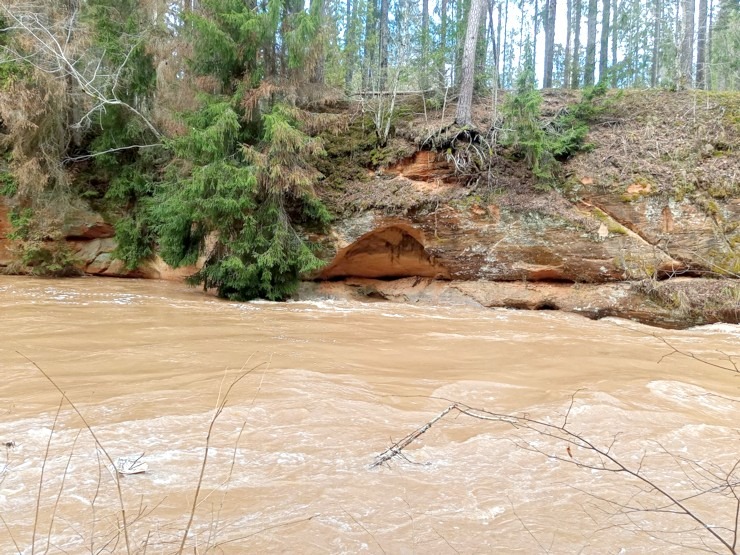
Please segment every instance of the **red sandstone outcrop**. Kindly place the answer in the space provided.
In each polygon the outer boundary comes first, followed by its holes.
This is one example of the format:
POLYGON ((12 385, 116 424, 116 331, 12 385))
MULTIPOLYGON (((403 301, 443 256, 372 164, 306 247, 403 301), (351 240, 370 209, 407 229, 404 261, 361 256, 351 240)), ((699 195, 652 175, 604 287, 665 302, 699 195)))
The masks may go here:
POLYGON ((447 205, 430 212, 419 212, 406 218, 390 217, 380 212, 372 212, 348 218, 338 223, 335 230, 337 252, 330 265, 319 277, 326 278, 351 275, 361 277, 403 277, 404 271, 396 247, 373 235, 380 230, 403 227, 409 239, 405 248, 415 249, 414 260, 419 259, 421 247, 425 260, 434 260, 434 269, 425 262, 417 271, 408 271, 405 275, 438 276, 458 280, 513 281, 519 280, 600 283, 649 277, 657 273, 680 272, 686 265, 658 246, 650 244, 637 234, 614 222, 607 227, 587 209, 575 213, 571 220, 535 211, 516 211, 497 205, 461 207, 447 205), (347 270, 349 257, 352 271, 347 270), (424 239, 412 241, 411 236, 424 239))
POLYGON ((104 220, 100 214, 89 210, 79 209, 72 209, 67 213, 62 226, 62 235, 69 240, 90 240, 111 238, 115 236, 115 231, 112 225, 104 220))
POLYGON ((361 236, 350 245, 339 250, 332 262, 321 271, 318 278, 323 280, 344 277, 382 278, 396 278, 414 276, 449 279, 449 271, 432 256, 424 247, 425 242, 423 233, 409 224, 408 223, 386 223, 361 236))

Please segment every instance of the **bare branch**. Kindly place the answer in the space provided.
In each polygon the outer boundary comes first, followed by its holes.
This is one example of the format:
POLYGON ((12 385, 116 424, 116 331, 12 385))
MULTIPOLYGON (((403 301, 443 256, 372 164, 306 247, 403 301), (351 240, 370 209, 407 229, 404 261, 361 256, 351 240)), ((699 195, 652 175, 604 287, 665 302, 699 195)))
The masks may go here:
POLYGON ((138 145, 131 145, 123 147, 113 148, 91 154, 73 157, 68 157, 63 160, 64 163, 68 163, 86 160, 108 154, 125 150, 151 148, 164 146, 160 143, 153 143, 155 144, 138 145))
POLYGON ((242 372, 228 387, 223 397, 219 396, 214 414, 210 422, 206 438, 206 442, 204 454, 189 517, 188 522, 182 534, 182 538, 178 552, 180 555, 184 552, 186 540, 193 522, 196 510, 198 506, 198 500, 204 477, 207 464, 211 438, 216 422, 223 411, 225 407, 232 389, 249 374, 265 363, 261 363, 247 370, 242 372))
MULTIPOLYGON (((712 541, 734 555, 740 521, 740 494, 736 495, 736 488, 740 488, 740 483, 731 479, 740 464, 739 460, 729 472, 717 472, 705 473, 704 478, 714 485, 703 489, 697 483, 693 483, 701 490, 695 494, 682 497, 670 491, 646 474, 644 467, 646 454, 641 457, 636 468, 629 466, 615 454, 613 448, 618 434, 613 437, 611 443, 604 449, 581 433, 572 431, 567 424, 568 415, 572 412, 575 397, 572 397, 562 426, 527 416, 504 414, 467 406, 459 402, 454 402, 431 420, 377 456, 371 467, 375 467, 401 454, 402 450, 424 433, 433 425, 452 412, 485 421, 506 424, 516 429, 546 437, 567 445, 567 455, 558 455, 522 438, 514 441, 515 445, 525 450, 538 453, 550 459, 573 465, 579 468, 624 475, 636 481, 638 492, 626 503, 593 496, 596 498, 619 507, 622 515, 630 519, 630 514, 647 512, 672 514, 687 518, 695 524, 689 531, 699 535, 700 540, 710 548, 701 534, 708 534, 712 541), (712 525, 687 505, 687 501, 711 493, 721 493, 729 490, 736 500, 734 520, 731 528, 712 525), (643 494, 663 499, 661 504, 643 504, 638 497, 643 494), (572 445, 596 457, 589 461, 571 451, 572 445), (731 542, 722 536, 726 531, 732 534, 731 542)), ((697 463, 693 468, 707 472, 707 468, 697 463)), ((663 450, 678 463, 681 459, 663 450)), ((682 533, 682 530, 667 532, 661 529, 661 533, 682 533)))
MULTIPOLYGON (((94 100, 95 106, 79 121, 78 126, 89 120, 91 114, 104 109, 107 106, 118 106, 129 111, 139 119, 157 139, 161 139, 162 135, 149 119, 136 107, 119 99, 116 92, 121 74, 132 54, 139 45, 140 41, 134 42, 120 66, 110 73, 102 73, 104 54, 91 62, 96 66, 88 75, 79 69, 81 58, 75 60, 70 50, 70 37, 73 23, 77 15, 76 10, 71 13, 63 27, 66 31, 62 45, 49 25, 42 21, 38 14, 13 10, 3 4, 2 10, 6 18, 11 24, 5 30, 12 30, 32 39, 37 51, 31 55, 26 55, 4 46, 3 51, 11 54, 14 58, 23 59, 29 62, 40 71, 53 75, 62 74, 72 79, 82 93, 94 100)), ((89 62, 86 67, 91 67, 89 62)))

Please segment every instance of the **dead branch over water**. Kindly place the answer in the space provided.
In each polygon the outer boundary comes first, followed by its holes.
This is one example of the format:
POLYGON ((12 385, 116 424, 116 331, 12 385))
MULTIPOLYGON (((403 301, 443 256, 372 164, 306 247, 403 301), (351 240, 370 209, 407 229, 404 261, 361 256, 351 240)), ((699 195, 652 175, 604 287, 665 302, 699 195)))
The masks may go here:
MULTIPOLYGON (((629 527, 676 546, 689 547, 683 543, 667 538, 666 534, 692 535, 700 544, 691 548, 711 553, 728 552, 737 555, 740 530, 740 458, 728 470, 713 462, 703 462, 672 453, 657 442, 657 452, 668 457, 676 465, 686 481, 695 489, 687 494, 675 493, 671 487, 661 485, 658 478, 652 476, 646 464, 647 452, 643 452, 636 465, 628 463, 613 451, 619 434, 613 435, 608 445, 600 445, 582 432, 575 432, 569 421, 578 391, 571 396, 569 405, 560 423, 553 423, 523 415, 498 413, 455 401, 427 422, 377 455, 370 468, 388 464, 397 457, 406 460, 403 451, 431 428, 450 415, 462 415, 478 420, 506 425, 520 431, 549 439, 559 448, 546 449, 520 435, 514 442, 517 447, 582 469, 624 476, 637 490, 624 502, 575 488, 598 501, 612 507, 624 520, 616 526, 629 527), (647 513, 679 516, 685 521, 693 523, 690 528, 659 532, 645 529, 644 524, 637 521, 635 515, 647 513), (731 507, 725 515, 705 514, 692 503, 711 495, 712 501, 725 502, 731 507), (719 520, 725 520, 725 525, 715 524, 719 520)), ((740 369, 736 355, 720 352, 721 362, 714 362, 700 355, 682 350, 664 337, 657 334, 649 334, 671 350, 659 359, 658 364, 674 356, 689 358, 707 367, 739 374, 740 369)), ((709 393, 736 403, 736 399, 709 393)), ((718 503, 711 502, 712 509, 718 510, 718 503)))
POLYGON ((670 452, 658 444, 660 452, 671 458, 679 467, 685 478, 696 489, 690 494, 679 494, 661 484, 657 477, 652 477, 646 464, 645 452, 635 466, 613 452, 619 434, 614 435, 610 443, 604 446, 589 438, 585 433, 574 431, 568 421, 576 400, 576 392, 571 397, 567 411, 559 423, 552 423, 525 415, 504 414, 470 406, 460 402, 453 402, 430 420, 376 456, 370 468, 389 463, 397 457, 404 458, 403 450, 417 440, 433 426, 449 415, 461 415, 492 423, 504 424, 517 430, 552 440, 552 449, 544 448, 520 435, 514 442, 517 447, 582 469, 619 475, 631 482, 636 491, 626 502, 586 493, 592 497, 611 506, 629 523, 644 531, 633 517, 639 513, 661 513, 678 516, 694 524, 681 532, 694 536, 710 552, 728 552, 736 555, 740 525, 740 459, 727 471, 717 464, 699 462, 670 452), (716 514, 704 514, 692 505, 692 501, 710 495, 730 499, 733 505, 732 514, 725 516, 730 522, 725 525, 713 524, 722 518, 716 514))

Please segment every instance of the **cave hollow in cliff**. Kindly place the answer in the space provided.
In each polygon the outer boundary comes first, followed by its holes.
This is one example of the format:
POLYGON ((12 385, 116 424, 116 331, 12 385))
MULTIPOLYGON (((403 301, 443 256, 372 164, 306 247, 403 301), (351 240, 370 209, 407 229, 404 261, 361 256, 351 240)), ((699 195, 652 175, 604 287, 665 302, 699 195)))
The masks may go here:
POLYGON ((377 279, 393 279, 413 276, 444 279, 449 279, 450 275, 448 270, 428 253, 424 245, 424 236, 421 231, 407 224, 393 224, 381 227, 365 234, 346 247, 340 250, 330 264, 319 274, 318 279, 327 280, 354 277, 377 279))

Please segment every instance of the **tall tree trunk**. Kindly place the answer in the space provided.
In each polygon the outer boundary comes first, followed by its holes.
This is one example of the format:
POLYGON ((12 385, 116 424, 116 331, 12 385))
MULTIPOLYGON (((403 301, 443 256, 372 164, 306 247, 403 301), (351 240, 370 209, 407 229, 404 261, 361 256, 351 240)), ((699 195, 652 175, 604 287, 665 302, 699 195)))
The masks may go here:
POLYGON ((574 23, 573 27, 574 33, 573 60, 570 85, 574 90, 580 87, 580 42, 581 20, 581 16, 582 0, 574 0, 575 4, 574 23))
POLYGON ((499 1, 497 8, 497 25, 495 49, 495 70, 496 72, 494 84, 498 89, 501 85, 502 76, 501 65, 503 51, 502 48, 502 22, 501 5, 499 1))
POLYGON ((608 66, 609 52, 610 16, 610 0, 602 0, 602 23, 599 58, 599 81, 606 81, 608 66))
MULTIPOLYGON (((491 86, 498 86, 498 45, 496 33, 500 33, 500 16, 498 20, 498 30, 494 24, 494 18, 493 14, 494 10, 494 0, 487 0, 488 24, 488 32, 486 45, 486 49, 489 41, 491 45, 492 63, 492 73, 491 86)), ((486 72, 485 63, 484 63, 482 68, 484 73, 486 72)), ((487 50, 485 59, 487 59, 487 50)))
POLYGON ((540 17, 539 16, 539 0, 534 0, 534 6, 533 29, 533 46, 532 59, 534 62, 536 68, 537 53, 538 33, 540 17))
POLYGON ((380 0, 379 31, 379 65, 380 69, 379 82, 379 90, 384 90, 386 85, 388 73, 389 30, 388 20, 389 14, 389 0, 380 0))
POLYGON ((660 47, 662 28, 662 5, 661 0, 653 0, 654 22, 653 43, 651 65, 651 87, 655 88, 658 86, 660 66, 660 47))
MULTIPOLYGON (((618 42, 619 20, 619 5, 618 0, 614 0, 612 8, 613 15, 612 32, 611 56, 612 60, 611 67, 612 68, 611 83, 612 87, 616 89, 618 82, 617 70, 618 58, 618 42)), ((624 6, 624 0, 623 0, 622 7, 624 6)))
POLYGON ((446 71, 447 47, 447 0, 441 0, 440 9, 440 52, 439 57, 440 61, 438 70, 440 82, 443 88, 447 87, 449 82, 447 78, 446 71))
POLYGON ((454 63, 452 69, 452 76, 454 85, 459 85, 461 81, 462 69, 463 50, 465 37, 462 34, 462 26, 463 22, 467 22, 467 17, 469 14, 469 6, 466 14, 466 4, 465 0, 454 0, 454 20, 458 22, 456 27, 454 51, 454 63))
POLYGON ((511 62, 510 58, 507 58, 507 44, 508 46, 507 38, 509 7, 509 0, 505 0, 505 6, 504 19, 503 32, 502 55, 502 84, 504 88, 509 84, 506 80, 508 74, 503 71, 511 62))
POLYGON ((713 88, 713 75, 712 71, 713 67, 712 65, 713 47, 714 23, 713 19, 714 17, 714 0, 710 0, 709 10, 708 33, 708 40, 706 56, 705 73, 705 81, 707 85, 707 89, 710 90, 713 88))
POLYGON ((487 20, 486 13, 490 13, 491 0, 485 0, 484 5, 484 12, 480 18, 479 30, 478 35, 475 58, 474 85, 476 91, 480 92, 485 85, 486 69, 488 44, 489 36, 487 30, 487 20))
POLYGON ((680 56, 680 70, 679 87, 684 88, 693 87, 694 24, 695 8, 695 0, 682 0, 683 11, 681 41, 680 56))
POLYGON ((462 63, 462 76, 460 92, 457 107, 455 122, 462 126, 472 124, 472 100, 474 84, 474 75, 476 48, 481 16, 482 17, 485 0, 471 0, 471 7, 468 15, 467 28, 465 36, 462 63))
POLYGON ((420 84, 422 90, 427 90, 429 87, 429 31, 429 0, 422 0, 422 18, 421 41, 421 65, 420 84))
POLYGON ((518 58, 520 65, 524 58, 523 54, 524 40, 525 16, 524 15, 524 0, 520 0, 519 4, 520 16, 519 41, 519 47, 518 58))
POLYGON ((701 89, 707 89, 706 75, 707 53, 707 32, 708 4, 707 0, 699 0, 698 30, 697 39, 697 58, 696 81, 696 86, 701 89))
POLYGON ((364 91, 370 90, 372 86, 373 69, 376 61, 375 50, 375 25, 377 22, 377 0, 366 0, 365 34, 363 48, 363 66, 362 87, 364 91))
POLYGON ((348 95, 351 91, 352 82, 354 75, 356 36, 355 30, 356 26, 355 15, 357 0, 346 0, 346 13, 345 36, 345 91, 348 95))
POLYGON ((566 16, 567 22, 566 41, 564 63, 563 88, 569 88, 571 77, 570 73, 572 55, 571 48, 572 36, 573 32, 572 17, 573 0, 567 0, 566 11, 567 15, 566 16))
POLYGON ((598 5, 597 0, 589 0, 587 18, 587 35, 586 58, 584 70, 584 86, 588 87, 593 85, 594 81, 596 58, 596 35, 597 25, 598 5))
POLYGON ((546 0, 546 7, 545 32, 545 50, 543 88, 552 88, 553 74, 554 43, 555 33, 556 10, 557 0, 546 0))

